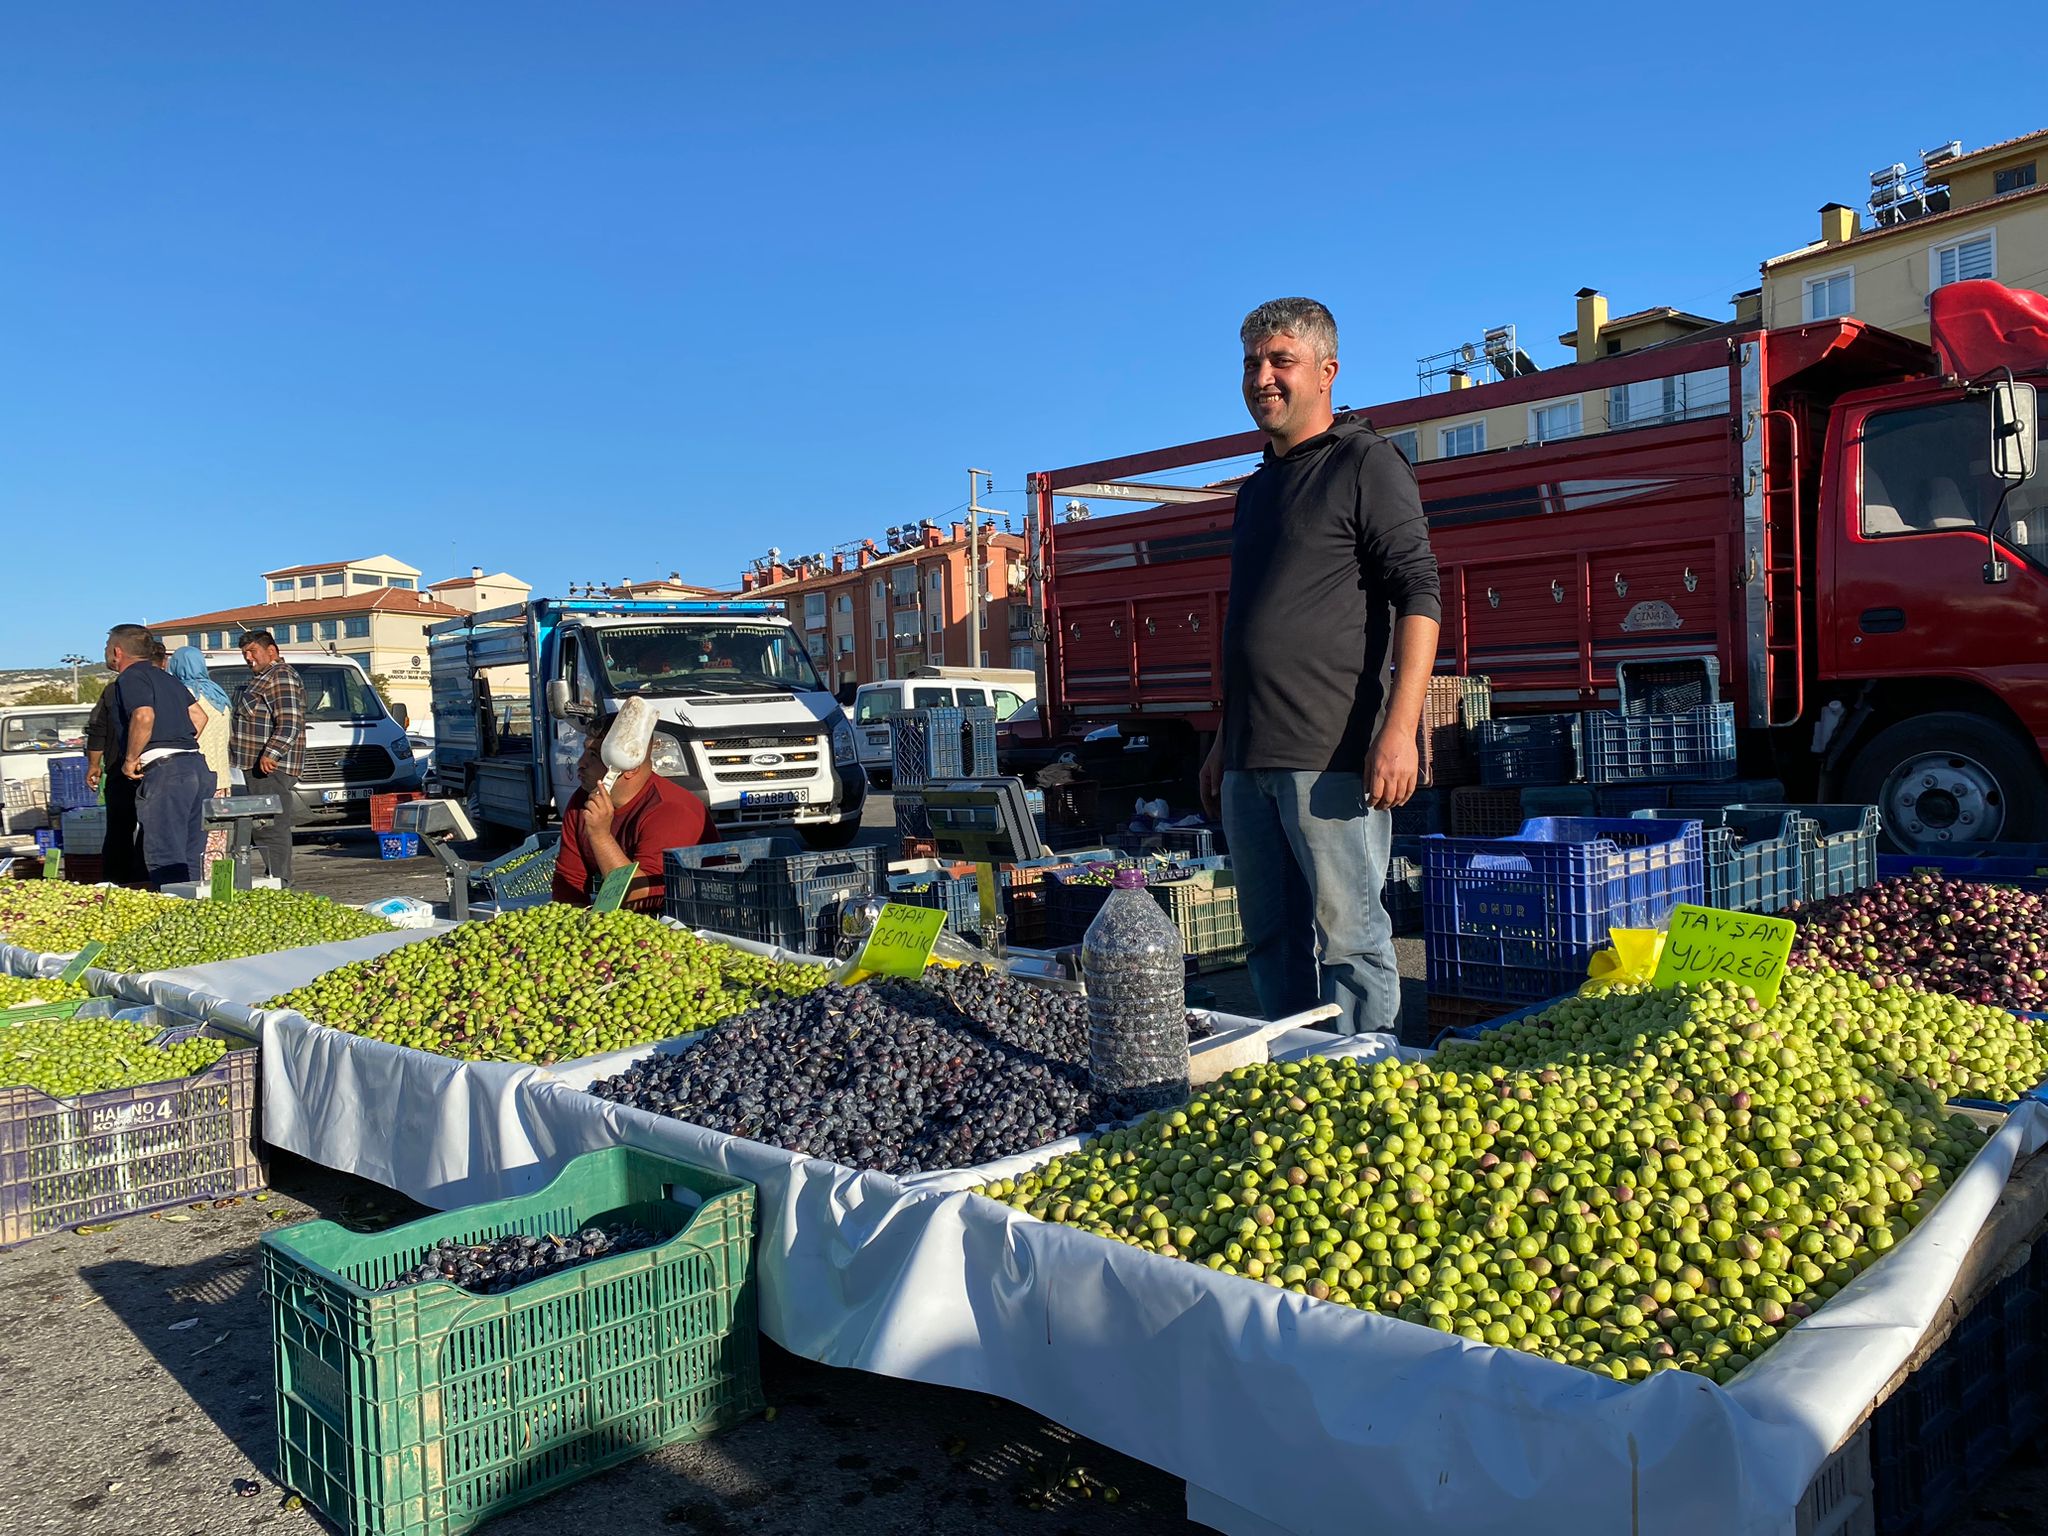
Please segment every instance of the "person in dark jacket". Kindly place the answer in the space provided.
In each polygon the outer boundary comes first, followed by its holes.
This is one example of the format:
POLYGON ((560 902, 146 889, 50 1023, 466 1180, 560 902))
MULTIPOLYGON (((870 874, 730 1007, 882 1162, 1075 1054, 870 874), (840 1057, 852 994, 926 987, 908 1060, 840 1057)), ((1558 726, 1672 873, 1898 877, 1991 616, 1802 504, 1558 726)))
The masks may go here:
POLYGON ((1399 976, 1382 891, 1390 855, 1392 810, 1412 797, 1418 777, 1417 734, 1440 629, 1439 578, 1412 469, 1397 448, 1359 422, 1334 423, 1330 392, 1339 368, 1335 319, 1315 300, 1295 298, 1260 305, 1242 325, 1244 400, 1269 442, 1259 469, 1238 489, 1223 649, 1223 720, 1200 777, 1204 802, 1221 810, 1234 865, 1254 990, 1269 1019, 1334 1002, 1341 1032, 1397 1031, 1400 1012, 1399 976))
POLYGON ((136 810, 137 784, 119 771, 123 748, 114 738, 114 687, 110 681, 97 698, 86 728, 87 783, 92 791, 104 791, 105 826, 100 878, 108 883, 125 886, 140 885, 145 874, 137 833, 136 810))

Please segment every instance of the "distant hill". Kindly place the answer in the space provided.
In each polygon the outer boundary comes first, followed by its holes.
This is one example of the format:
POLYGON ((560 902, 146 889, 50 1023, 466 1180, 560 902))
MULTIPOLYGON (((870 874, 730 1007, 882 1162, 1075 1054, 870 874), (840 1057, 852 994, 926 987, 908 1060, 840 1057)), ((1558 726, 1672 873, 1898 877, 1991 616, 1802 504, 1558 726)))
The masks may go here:
MULTIPOLYGON (((0 706, 15 704, 25 695, 41 687, 54 686, 61 688, 68 700, 73 676, 68 667, 53 668, 0 670, 0 706)), ((104 667, 80 668, 80 678, 105 676, 104 667)))

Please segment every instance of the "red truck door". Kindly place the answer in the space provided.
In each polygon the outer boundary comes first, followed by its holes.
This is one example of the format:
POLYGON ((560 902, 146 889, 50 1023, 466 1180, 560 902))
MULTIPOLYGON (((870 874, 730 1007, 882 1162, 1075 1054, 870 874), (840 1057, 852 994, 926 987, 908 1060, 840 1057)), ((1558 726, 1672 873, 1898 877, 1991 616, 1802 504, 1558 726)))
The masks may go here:
POLYGON ((2048 733, 2048 475, 2014 488, 2004 503, 2010 580, 1987 585, 1985 525, 2006 487, 1990 475, 1990 411, 1986 398, 1949 393, 1851 407, 1843 412, 1831 477, 1843 493, 1826 498, 1833 529, 1831 575, 1821 598, 1822 671, 1836 678, 1889 684, 1887 717, 1870 741, 1858 744, 1844 778, 1845 798, 1877 803, 1895 840, 1927 844, 2048 836, 2040 758, 2048 733))

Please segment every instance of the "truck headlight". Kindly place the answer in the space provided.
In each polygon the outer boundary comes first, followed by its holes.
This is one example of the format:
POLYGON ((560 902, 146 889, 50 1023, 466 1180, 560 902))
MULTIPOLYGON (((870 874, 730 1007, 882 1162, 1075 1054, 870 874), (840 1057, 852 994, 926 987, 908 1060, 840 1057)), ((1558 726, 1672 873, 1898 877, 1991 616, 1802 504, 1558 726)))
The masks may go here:
POLYGON ((673 737, 665 733, 657 732, 652 738, 649 754, 649 763, 654 772, 664 777, 676 777, 685 774, 687 769, 686 761, 679 742, 673 737))
POLYGON ((832 728, 831 739, 834 765, 846 765, 858 759, 858 744, 851 723, 842 717, 832 728))

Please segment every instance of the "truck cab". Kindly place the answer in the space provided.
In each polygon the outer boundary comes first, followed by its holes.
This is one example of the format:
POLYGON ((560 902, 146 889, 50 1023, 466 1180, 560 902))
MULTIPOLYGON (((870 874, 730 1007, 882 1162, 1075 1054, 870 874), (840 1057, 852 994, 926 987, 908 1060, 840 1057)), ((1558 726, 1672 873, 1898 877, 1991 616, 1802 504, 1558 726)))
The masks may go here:
POLYGON ((867 788, 852 727, 778 605, 746 602, 612 602, 545 599, 430 628, 437 774, 448 788, 462 787, 479 819, 527 832, 560 815, 576 790, 586 722, 616 712, 629 697, 642 697, 657 715, 651 766, 698 795, 723 831, 792 827, 813 848, 843 847, 858 834, 867 788))
MULTIPOLYGON (((315 651, 284 650, 280 658, 297 673, 305 693, 304 765, 294 793, 301 813, 339 814, 343 819, 367 817, 370 795, 420 789, 425 762, 416 754, 404 727, 391 715, 361 665, 352 658, 315 651)), ((237 656, 208 657, 209 674, 228 694, 232 706, 253 675, 250 667, 237 656)))
POLYGON ((84 750, 85 730, 92 707, 85 705, 36 705, 0 708, 0 793, 0 831, 11 833, 55 825, 49 809, 49 761, 56 756, 79 755, 84 750))

